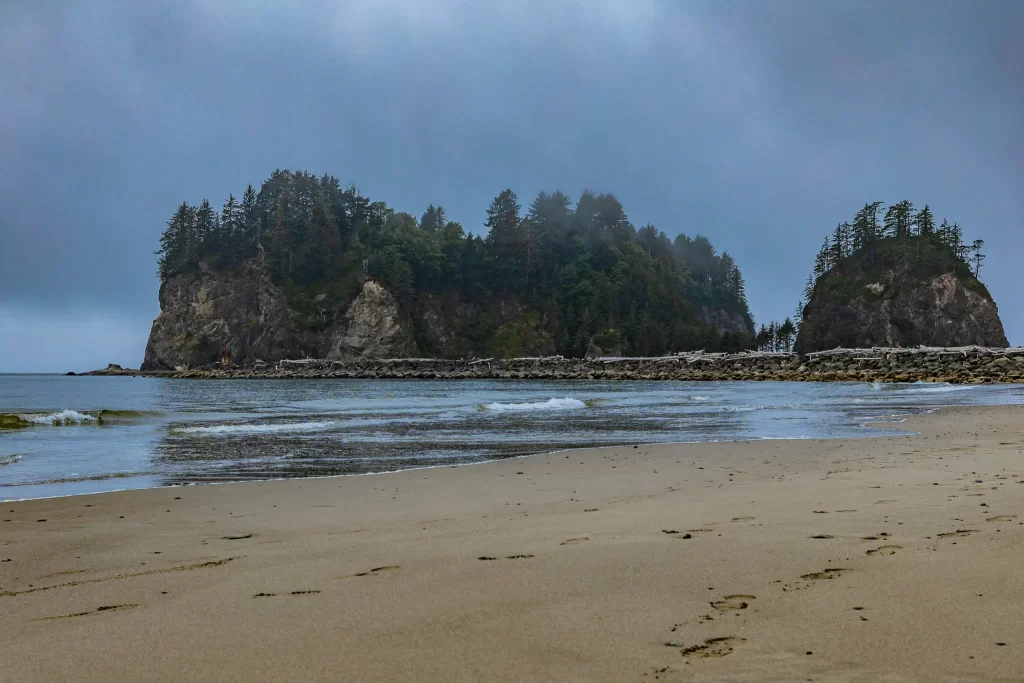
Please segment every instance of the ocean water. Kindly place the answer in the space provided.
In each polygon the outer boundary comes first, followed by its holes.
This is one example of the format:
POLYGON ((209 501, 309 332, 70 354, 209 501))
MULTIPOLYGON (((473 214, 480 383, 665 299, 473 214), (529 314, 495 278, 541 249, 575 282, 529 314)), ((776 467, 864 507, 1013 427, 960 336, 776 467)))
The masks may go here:
POLYGON ((0 430, 0 500, 47 497, 133 488, 277 478, 376 473, 421 467, 457 465, 577 447, 649 443, 794 438, 840 438, 878 435, 878 428, 899 432, 905 417, 940 406, 1014 404, 1024 402, 1024 388, 1014 385, 961 386, 934 384, 691 382, 304 380, 206 381, 116 377, 69 377, 50 375, 0 375, 0 417, 0 422, 16 420, 21 428, 0 430))

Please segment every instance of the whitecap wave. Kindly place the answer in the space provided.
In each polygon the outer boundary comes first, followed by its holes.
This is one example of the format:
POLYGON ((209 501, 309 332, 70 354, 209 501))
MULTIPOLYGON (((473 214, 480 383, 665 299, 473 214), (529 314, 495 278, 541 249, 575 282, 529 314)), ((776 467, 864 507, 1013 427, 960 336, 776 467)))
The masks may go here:
POLYGON ((0 466, 10 465, 16 463, 22 459, 22 454, 15 453, 10 455, 0 456, 0 466))
POLYGON ((941 383, 917 383, 906 390, 912 393, 947 393, 974 389, 976 385, 957 385, 941 383))
POLYGON ((562 398, 553 398, 540 402, 512 403, 501 403, 497 402, 481 405, 486 410, 497 412, 515 412, 577 409, 585 408, 588 405, 583 401, 569 397, 562 398))
POLYGON ((688 398, 695 401, 702 402, 709 401, 711 397, 707 395, 692 395, 688 398))
POLYGON ((326 431, 338 427, 341 423, 337 421, 311 421, 308 422, 270 423, 248 424, 235 424, 183 427, 176 427, 171 430, 176 433, 206 436, 233 435, 269 434, 326 431))
POLYGON ((97 418, 91 415, 80 413, 74 410, 65 410, 47 414, 22 414, 18 416, 21 420, 29 423, 43 425, 65 426, 93 422, 97 422, 97 418))

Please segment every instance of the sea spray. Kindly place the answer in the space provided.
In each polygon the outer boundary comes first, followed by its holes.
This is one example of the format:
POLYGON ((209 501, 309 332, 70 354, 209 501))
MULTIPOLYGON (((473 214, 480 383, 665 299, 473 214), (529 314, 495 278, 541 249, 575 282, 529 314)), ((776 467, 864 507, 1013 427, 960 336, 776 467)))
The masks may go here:
POLYGON ((519 412, 583 409, 589 406, 586 402, 570 397, 554 398, 539 402, 505 403, 495 402, 481 405, 482 409, 494 412, 519 412))

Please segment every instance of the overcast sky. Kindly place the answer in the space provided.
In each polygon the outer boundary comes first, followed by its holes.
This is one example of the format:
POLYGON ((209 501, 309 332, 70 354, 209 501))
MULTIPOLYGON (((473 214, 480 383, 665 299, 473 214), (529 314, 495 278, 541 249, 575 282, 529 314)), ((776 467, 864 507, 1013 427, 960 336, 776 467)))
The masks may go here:
POLYGON ((479 231, 490 199, 506 186, 514 189, 525 206, 539 189, 562 189, 575 197, 583 187, 617 194, 635 225, 651 222, 670 234, 705 234, 740 264, 754 317, 762 322, 792 314, 823 236, 867 201, 908 199, 964 226, 968 239, 985 238, 988 256, 982 276, 996 299, 1011 343, 1024 343, 1024 297, 1019 297, 1024 236, 1024 1, 644 1, 314 0, 301 3, 218 0, 183 2, 5 0, 0 3, 0 371, 80 371, 116 362, 137 368, 158 303, 153 249, 175 205, 208 197, 215 205, 279 167, 331 173, 373 198, 418 215, 430 202, 445 205, 449 218, 479 231))

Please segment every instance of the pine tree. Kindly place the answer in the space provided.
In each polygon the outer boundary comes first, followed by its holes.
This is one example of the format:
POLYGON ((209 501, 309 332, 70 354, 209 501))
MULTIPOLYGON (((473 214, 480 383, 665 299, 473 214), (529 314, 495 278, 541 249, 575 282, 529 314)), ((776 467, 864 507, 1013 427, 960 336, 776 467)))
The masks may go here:
POLYGON ((299 265, 300 271, 296 273, 297 279, 307 283, 313 283, 332 276, 334 266, 341 257, 341 240, 332 212, 325 198, 321 195, 312 208, 312 215, 305 242, 302 246, 299 265))
POLYGON ((420 219, 420 228, 428 232, 434 233, 443 229, 447 223, 445 210, 440 205, 436 207, 431 203, 420 219))
POLYGON ((223 205, 220 218, 217 244, 218 256, 218 264, 229 265, 236 263, 241 259, 243 252, 244 229, 242 223, 242 217, 241 208, 233 194, 229 194, 228 198, 223 205))
POLYGON ((928 237, 935 233, 935 227, 934 218, 927 203, 917 214, 914 219, 918 235, 928 237))
POLYGON ((197 257, 201 254, 216 254, 218 250, 218 234, 219 222, 217 214, 208 200, 204 199, 196 211, 195 235, 197 246, 197 257))
POLYGON ((974 269, 973 273, 976 278, 980 278, 980 272, 981 266, 986 257, 982 254, 981 250, 984 245, 984 240, 978 239, 973 241, 969 249, 974 265, 974 269))
POLYGON ((274 271, 279 277, 291 276, 293 272, 295 243, 292 225, 289 214, 289 197, 285 195, 278 198, 272 221, 268 239, 268 251, 274 271))
POLYGON ((190 206, 187 202, 182 202, 174 213, 160 239, 160 249, 155 252, 158 256, 158 273, 162 282, 186 270, 191 266, 194 259, 194 236, 195 208, 190 206))
POLYGON ((522 242, 520 208, 516 195, 511 189, 506 189, 492 201, 487 211, 487 220, 485 224, 488 229, 487 242, 492 248, 496 263, 497 279, 504 286, 514 290, 519 288, 521 275, 525 260, 520 248, 522 242))
POLYGON ((241 230, 243 234, 244 252, 248 253, 254 248, 262 252, 263 248, 260 242, 261 224, 257 206, 257 193, 250 183, 244 192, 240 205, 241 230))
POLYGON ((792 349, 793 337, 796 331, 796 327, 791 319, 787 317, 784 321, 778 328, 778 336, 781 350, 788 352, 792 349))
POLYGON ((816 279, 828 271, 831 267, 830 255, 831 249, 829 238, 826 237, 822 247, 817 254, 814 269, 814 275, 816 279))
POLYGON ((838 267, 843 258, 847 255, 844 251, 843 245, 844 241, 843 228, 842 224, 838 224, 834 231, 828 258, 830 268, 834 268, 838 267))
POLYGON ((936 235, 938 236, 942 243, 951 248, 953 248, 952 228, 948 222, 948 220, 944 218, 937 230, 936 235))

